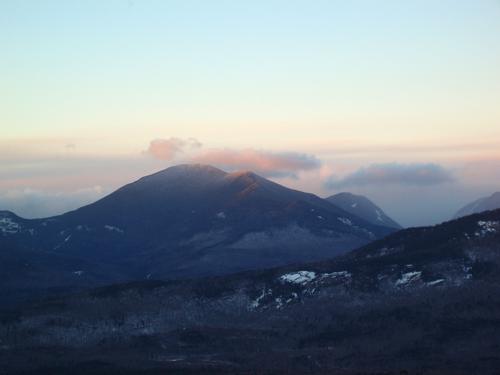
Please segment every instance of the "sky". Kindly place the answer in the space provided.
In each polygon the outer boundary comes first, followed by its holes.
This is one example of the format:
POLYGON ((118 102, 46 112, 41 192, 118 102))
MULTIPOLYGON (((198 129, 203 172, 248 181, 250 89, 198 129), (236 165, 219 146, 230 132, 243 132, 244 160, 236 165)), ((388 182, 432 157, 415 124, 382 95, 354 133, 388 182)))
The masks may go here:
POLYGON ((250 169, 287 186, 327 196, 344 190, 366 195, 404 226, 434 224, 450 218, 463 204, 500 190, 500 0, 438 0, 266 1, 142 0, 32 1, 2 0, 0 10, 0 209, 9 209, 25 217, 41 217, 61 213, 93 201, 142 176, 179 163, 209 163, 228 170, 250 169))

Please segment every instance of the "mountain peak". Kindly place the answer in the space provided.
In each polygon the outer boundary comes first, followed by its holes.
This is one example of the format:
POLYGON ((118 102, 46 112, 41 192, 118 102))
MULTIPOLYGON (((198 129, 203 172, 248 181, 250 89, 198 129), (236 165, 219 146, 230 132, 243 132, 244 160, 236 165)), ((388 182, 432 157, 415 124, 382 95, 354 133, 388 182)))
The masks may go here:
POLYGON ((227 175, 227 178, 234 179, 242 179, 256 181, 265 179, 255 173, 249 170, 241 170, 243 171, 238 171, 232 172, 227 175))
POLYGON ((356 198, 367 199, 366 197, 359 195, 354 194, 349 192, 342 192, 338 193, 331 197, 345 198, 354 199, 356 198))
POLYGON ((361 195, 356 195, 349 192, 342 192, 326 198, 329 202, 352 214, 362 218, 375 225, 380 225, 400 230, 401 226, 385 214, 383 210, 366 197, 361 195))
POLYGON ((225 172, 220 169, 213 166, 207 164, 193 163, 186 163, 184 164, 180 164, 169 167, 163 170, 162 172, 203 172, 207 172, 219 174, 221 173, 225 174, 225 172))
POLYGON ((141 180, 151 180, 155 181, 159 179, 163 180, 166 178, 175 180, 180 179, 200 179, 204 180, 209 179, 220 179, 224 177, 227 173, 215 167, 209 165, 201 164, 180 164, 173 166, 169 167, 151 175, 143 177, 141 180))

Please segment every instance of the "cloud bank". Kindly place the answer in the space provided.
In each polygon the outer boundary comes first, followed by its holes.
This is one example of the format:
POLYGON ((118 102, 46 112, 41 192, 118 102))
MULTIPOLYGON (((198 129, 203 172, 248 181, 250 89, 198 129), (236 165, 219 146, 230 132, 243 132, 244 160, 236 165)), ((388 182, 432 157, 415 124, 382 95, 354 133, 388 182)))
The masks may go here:
POLYGON ((431 163, 423 164, 418 163, 410 164, 388 163, 386 164, 373 164, 367 167, 363 167, 352 173, 340 179, 333 176, 327 179, 325 185, 327 188, 334 189, 349 187, 355 187, 371 185, 402 185, 425 186, 436 185, 454 181, 453 175, 447 170, 440 165, 431 163))
POLYGON ((321 162, 313 155, 291 152, 281 152, 277 153, 266 151, 250 149, 239 150, 223 149, 213 149, 196 156, 191 160, 194 162, 213 165, 229 171, 240 170, 251 170, 266 177, 296 177, 298 172, 316 169, 321 166, 321 162))

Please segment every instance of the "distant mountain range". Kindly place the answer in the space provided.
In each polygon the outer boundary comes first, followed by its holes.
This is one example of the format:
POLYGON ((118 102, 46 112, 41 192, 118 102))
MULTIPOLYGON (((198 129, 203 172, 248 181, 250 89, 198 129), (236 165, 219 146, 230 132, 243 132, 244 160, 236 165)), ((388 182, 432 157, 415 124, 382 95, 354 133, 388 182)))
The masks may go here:
POLYGON ((435 226, 402 230, 352 252, 331 260, 201 279, 164 282, 148 281, 110 286, 70 296, 39 302, 5 314, 0 321, 0 360, 9 365, 3 370, 28 370, 44 366, 47 373, 102 374, 120 370, 120 366, 150 374, 160 374, 167 370, 179 373, 229 374, 278 373, 358 374, 363 373, 496 374, 500 365, 500 209, 466 217, 435 226))
POLYGON ((240 271, 331 258, 394 232, 396 227, 387 225, 388 221, 384 215, 382 221, 367 220, 314 195, 290 189, 270 181, 251 172, 227 173, 214 167, 203 165, 179 165, 140 179, 119 189, 99 201, 63 215, 42 219, 23 219, 10 212, 0 212, 0 256, 3 266, 0 272, 0 288, 6 297, 6 288, 14 295, 28 295, 52 288, 60 290, 142 279, 173 279, 225 274, 240 271))
POLYGON ((490 196, 481 198, 465 206, 458 211, 454 216, 454 218, 457 218, 465 216, 490 210, 500 209, 500 192, 496 192, 490 196))
POLYGON ((346 211, 363 219, 375 225, 380 225, 396 229, 403 229, 400 225, 385 214, 383 210, 366 197, 346 192, 342 192, 331 196, 325 199, 346 211))

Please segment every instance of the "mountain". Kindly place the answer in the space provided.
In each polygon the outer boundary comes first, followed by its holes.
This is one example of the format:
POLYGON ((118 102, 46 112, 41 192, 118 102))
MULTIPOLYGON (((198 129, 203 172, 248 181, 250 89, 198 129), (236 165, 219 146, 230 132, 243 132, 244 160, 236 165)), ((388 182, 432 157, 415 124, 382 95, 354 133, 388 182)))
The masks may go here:
POLYGON ((145 279, 171 279, 214 275, 332 257, 391 233, 393 229, 369 223, 316 196, 287 188, 250 172, 227 173, 214 167, 202 165, 179 165, 142 178, 121 188, 97 202, 59 216, 43 219, 25 220, 9 212, 0 213, 0 250, 11 268, 8 280, 0 281, 0 290, 6 283, 10 286, 22 285, 26 293, 49 288, 94 286, 114 282, 145 279))
POLYGON ((406 229, 332 260, 192 280, 148 281, 109 286, 73 295, 40 301, 3 313, 0 317, 1 361, 9 375, 44 367, 45 373, 74 374, 138 373, 145 374, 178 373, 231 374, 358 374, 362 373, 451 374, 497 374, 500 364, 500 209, 466 217, 431 227, 406 229))
POLYGON ((325 199, 346 211, 363 219, 373 224, 389 227, 389 228, 402 229, 402 227, 383 212, 383 210, 366 197, 346 192, 342 192, 331 196, 325 199))
POLYGON ((485 211, 499 209, 500 207, 500 192, 497 192, 488 197, 481 198, 461 208, 454 216, 454 218, 457 218, 485 211))

